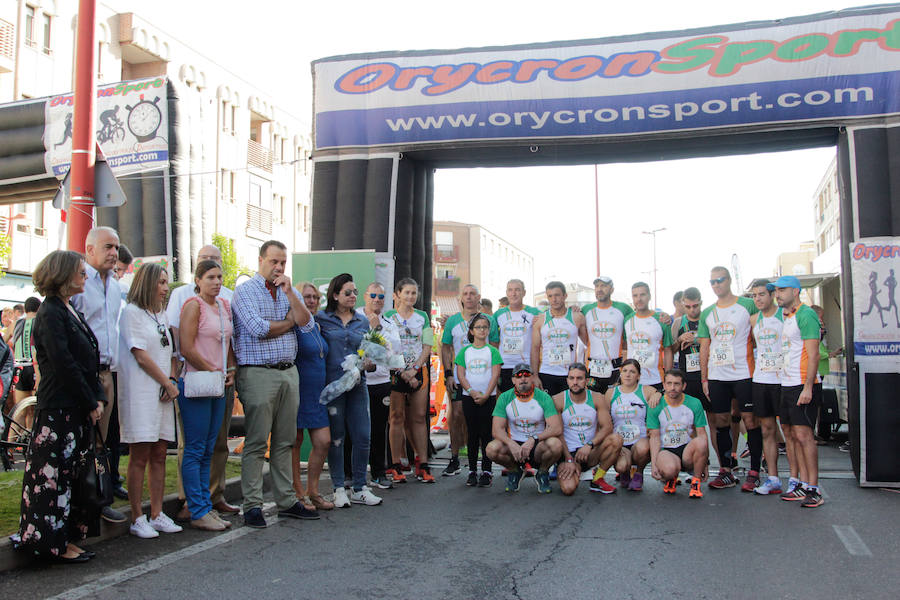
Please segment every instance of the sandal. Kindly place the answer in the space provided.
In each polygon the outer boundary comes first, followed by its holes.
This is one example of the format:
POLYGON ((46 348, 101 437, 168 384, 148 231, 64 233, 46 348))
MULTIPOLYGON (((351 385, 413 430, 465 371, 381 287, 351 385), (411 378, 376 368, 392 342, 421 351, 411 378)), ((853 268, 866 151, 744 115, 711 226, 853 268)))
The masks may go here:
POLYGON ((330 510, 335 508, 334 503, 326 500, 319 494, 314 494, 307 497, 307 498, 317 510, 330 510))
POLYGON ((302 506, 308 510, 312 511, 316 508, 311 499, 308 495, 304 495, 298 499, 302 506))

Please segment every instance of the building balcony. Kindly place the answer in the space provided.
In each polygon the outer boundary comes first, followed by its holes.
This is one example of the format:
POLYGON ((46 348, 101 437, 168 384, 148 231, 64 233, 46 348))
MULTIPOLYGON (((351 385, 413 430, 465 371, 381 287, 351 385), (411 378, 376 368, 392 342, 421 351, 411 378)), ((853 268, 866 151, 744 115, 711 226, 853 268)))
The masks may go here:
POLYGON ((15 26, 6 20, 0 19, 0 73, 11 72, 14 70, 15 62, 15 26))
POLYGON ((247 205, 247 231, 260 232, 266 234, 272 234, 272 225, 273 219, 272 212, 266 209, 252 205, 247 205))
POLYGON ((434 247, 434 262, 439 263, 454 263, 458 262, 459 256, 459 248, 456 244, 451 246, 447 245, 436 244, 434 247))
POLYGON ((434 289, 437 294, 458 294, 460 287, 460 278, 456 277, 451 278, 436 278, 434 289))
POLYGON ((272 172, 272 152, 267 148, 261 144, 252 140, 248 140, 248 146, 247 157, 248 166, 259 168, 270 173, 272 172))

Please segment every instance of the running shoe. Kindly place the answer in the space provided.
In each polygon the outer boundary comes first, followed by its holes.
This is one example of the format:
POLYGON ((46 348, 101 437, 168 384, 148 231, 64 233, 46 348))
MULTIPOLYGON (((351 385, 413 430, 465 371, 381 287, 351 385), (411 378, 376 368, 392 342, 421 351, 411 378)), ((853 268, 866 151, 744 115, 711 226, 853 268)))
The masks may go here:
POLYGON ((703 496, 700 479, 697 477, 692 477, 690 483, 690 487, 689 498, 702 498, 703 496))
POLYGON ((552 465, 549 471, 549 477, 551 481, 556 481, 557 479, 557 470, 556 465, 552 465))
POLYGON ((368 486, 364 486, 361 490, 352 492, 350 498, 350 502, 356 504, 364 504, 370 506, 375 506, 382 503, 382 498, 375 495, 368 486))
POLYGON ((756 494, 765 495, 780 493, 782 492, 782 486, 780 478, 770 476, 757 487, 753 490, 756 494))
POLYGON ((535 482, 537 486, 539 494, 547 494, 551 493, 552 489, 550 485, 549 472, 543 471, 538 471, 535 476, 535 482))
POLYGON ((435 478, 431 474, 429 469, 427 465, 419 468, 416 472, 416 477, 420 482, 427 483, 435 483, 435 478))
POLYGON ((509 471, 507 477, 507 483, 505 489, 506 492, 518 492, 523 474, 522 470, 517 470, 515 471, 509 471))
POLYGON ((407 482, 406 476, 403 474, 399 465, 395 465, 390 468, 386 470, 386 475, 391 478, 392 482, 396 484, 405 483, 407 482))
POLYGON ((630 482, 631 483, 632 479, 630 471, 623 474, 617 474, 617 478, 621 487, 624 489, 629 487, 630 482))
POLYGON ((811 489, 805 490, 805 497, 801 503, 801 507, 808 508, 815 508, 821 506, 824 502, 821 493, 817 490, 811 489))
POLYGON ((719 472, 716 478, 708 484, 711 489, 723 489, 733 487, 736 485, 736 481, 732 473, 723 468, 719 472))
POLYGON ((478 476, 476 471, 469 471, 469 473, 466 482, 466 486, 473 487, 478 484, 478 476))
POLYGON ((370 482, 370 486, 375 488, 382 489, 392 489, 393 485, 392 481, 386 477, 373 477, 370 482))
POLYGON ((663 488, 663 492, 667 494, 675 494, 677 489, 677 485, 675 479, 671 479, 666 481, 663 488))
POLYGON ((628 487, 629 491, 639 492, 642 491, 643 481, 643 472, 635 472, 631 477, 628 487))
POLYGON ((805 499, 806 493, 802 487, 798 482, 787 491, 781 494, 781 499, 785 501, 802 501, 805 499))
POLYGON ((492 484, 493 477, 491 472, 486 471, 482 471, 482 472, 478 479, 478 487, 490 487, 492 484))
POLYGON ((446 468, 442 471, 441 475, 445 477, 454 476, 461 472, 460 464, 459 460, 457 456, 452 456, 446 468))
POLYGON ((741 487, 741 492, 753 492, 758 485, 760 481, 759 475, 758 471, 750 470, 747 475, 741 487))
POLYGON ((537 469, 534 468, 528 463, 525 464, 524 473, 524 477, 533 477, 537 474, 537 469))
POLYGON ((612 494, 616 492, 616 488, 608 483, 602 478, 596 480, 591 482, 589 488, 591 492, 595 492, 603 494, 612 494))

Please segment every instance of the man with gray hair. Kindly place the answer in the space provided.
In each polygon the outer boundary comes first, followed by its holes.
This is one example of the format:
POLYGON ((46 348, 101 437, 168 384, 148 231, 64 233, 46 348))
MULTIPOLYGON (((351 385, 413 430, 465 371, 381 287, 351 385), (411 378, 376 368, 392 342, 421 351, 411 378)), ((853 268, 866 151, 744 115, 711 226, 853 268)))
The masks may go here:
MULTIPOLYGON (((234 402, 234 385, 225 388, 225 408, 223 421, 214 448, 210 466, 210 495, 213 509, 222 514, 235 514, 239 512, 239 507, 229 504, 224 497, 225 483, 225 468, 229 453, 227 442, 234 402)), ((179 342, 179 331, 181 310, 186 301, 195 295, 193 275, 185 283, 171 292, 166 312, 177 348, 179 342)), ((221 266, 222 258, 220 250, 215 245, 206 245, 199 249, 195 265, 204 260, 212 260, 221 266)), ((181 476, 181 465, 183 457, 183 435, 180 428, 182 423, 179 417, 177 488, 179 500, 185 498, 181 476)), ((218 296, 231 303, 234 291, 222 285, 218 296)), ((185 522, 190 520, 190 514, 185 503, 175 520, 185 522)), ((182 358, 179 351, 178 356, 182 358)))
MULTIPOLYGON (((105 394, 105 405, 99 425, 102 436, 106 440, 110 425, 110 418, 114 411, 116 396, 113 375, 117 362, 119 333, 118 321, 122 302, 121 290, 114 273, 118 258, 119 237, 116 231, 109 227, 94 227, 87 234, 85 244, 86 279, 83 293, 73 296, 71 302, 75 309, 82 313, 97 340, 100 366, 99 378, 105 394)), ((124 513, 105 506, 101 515, 108 521, 117 523, 127 521, 124 513)))

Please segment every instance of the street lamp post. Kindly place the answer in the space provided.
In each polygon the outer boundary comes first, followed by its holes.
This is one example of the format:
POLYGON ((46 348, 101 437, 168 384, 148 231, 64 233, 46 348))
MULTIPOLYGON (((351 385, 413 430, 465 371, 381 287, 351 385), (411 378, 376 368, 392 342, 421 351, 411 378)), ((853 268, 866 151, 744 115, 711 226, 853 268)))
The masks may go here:
POLYGON ((652 268, 653 276, 653 289, 652 293, 654 297, 657 295, 657 273, 656 250, 656 234, 667 229, 663 227, 648 231, 642 231, 642 234, 650 235, 652 238, 652 246, 653 264, 652 268))

